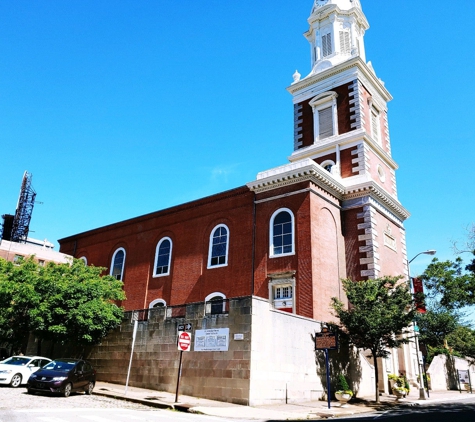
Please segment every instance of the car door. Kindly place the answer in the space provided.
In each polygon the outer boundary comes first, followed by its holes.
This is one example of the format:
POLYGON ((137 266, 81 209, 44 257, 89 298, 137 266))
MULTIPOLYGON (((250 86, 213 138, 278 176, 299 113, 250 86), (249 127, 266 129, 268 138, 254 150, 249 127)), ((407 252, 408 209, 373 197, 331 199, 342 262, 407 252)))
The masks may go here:
POLYGON ((78 390, 84 388, 87 383, 86 376, 85 378, 84 371, 84 361, 80 361, 76 366, 74 372, 75 372, 73 385, 73 389, 78 390))
POLYGON ((27 368, 25 371, 25 382, 27 381, 30 375, 40 369, 42 365, 41 364, 41 359, 34 359, 28 363, 27 368))

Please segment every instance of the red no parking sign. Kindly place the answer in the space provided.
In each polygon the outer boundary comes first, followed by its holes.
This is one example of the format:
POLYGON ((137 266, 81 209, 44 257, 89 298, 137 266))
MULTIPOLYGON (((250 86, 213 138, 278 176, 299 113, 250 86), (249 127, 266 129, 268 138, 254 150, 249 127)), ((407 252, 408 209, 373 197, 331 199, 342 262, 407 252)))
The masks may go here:
POLYGON ((191 334, 187 332, 179 332, 178 335, 178 350, 183 351, 190 351, 191 345, 191 334))

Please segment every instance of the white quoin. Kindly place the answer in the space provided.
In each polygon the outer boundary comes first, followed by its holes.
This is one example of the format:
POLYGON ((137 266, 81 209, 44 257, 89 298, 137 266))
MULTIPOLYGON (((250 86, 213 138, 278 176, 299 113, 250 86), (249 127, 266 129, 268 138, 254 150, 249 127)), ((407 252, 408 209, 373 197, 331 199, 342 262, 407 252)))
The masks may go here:
POLYGON ((357 56, 366 62, 364 42, 364 33, 370 27, 362 10, 360 0, 314 0, 311 14, 308 20, 310 27, 308 31, 304 34, 311 46, 311 51, 312 69, 311 74, 315 74, 357 56))

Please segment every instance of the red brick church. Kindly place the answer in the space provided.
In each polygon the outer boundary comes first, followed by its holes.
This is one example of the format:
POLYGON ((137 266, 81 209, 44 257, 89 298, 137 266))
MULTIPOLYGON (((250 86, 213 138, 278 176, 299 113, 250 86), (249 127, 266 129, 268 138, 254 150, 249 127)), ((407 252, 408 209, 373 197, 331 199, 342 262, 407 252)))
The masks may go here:
POLYGON ((235 189, 170 208, 60 239, 60 251, 83 259, 89 264, 106 267, 112 275, 123 281, 127 299, 122 305, 129 311, 159 306, 169 306, 254 295, 266 299, 273 308, 321 321, 331 319, 329 305, 331 297, 343 298, 340 279, 348 277, 356 280, 387 275, 407 275, 404 221, 409 215, 398 199, 395 172, 398 167, 391 154, 387 109, 391 96, 366 59, 364 35, 369 26, 358 0, 315 0, 309 19, 309 28, 305 35, 311 46, 311 72, 303 78, 297 71, 289 88, 294 106, 294 139, 289 141, 290 158, 281 166, 258 173, 255 180, 235 189))

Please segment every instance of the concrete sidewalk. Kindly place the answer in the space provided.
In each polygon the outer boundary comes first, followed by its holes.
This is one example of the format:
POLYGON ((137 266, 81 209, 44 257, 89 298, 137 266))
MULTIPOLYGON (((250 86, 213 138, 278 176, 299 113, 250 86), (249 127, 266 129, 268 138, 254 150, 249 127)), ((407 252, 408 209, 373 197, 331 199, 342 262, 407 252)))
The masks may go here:
POLYGON ((205 399, 182 395, 178 396, 178 403, 175 403, 175 394, 166 392, 139 388, 129 386, 126 394, 125 386, 98 381, 95 386, 94 394, 116 398, 163 409, 172 409, 185 412, 196 413, 226 418, 237 418, 263 420, 282 420, 315 419, 349 416, 355 414, 368 413, 397 406, 414 406, 434 403, 451 402, 472 397, 470 393, 465 392, 451 391, 430 392, 430 397, 426 400, 418 400, 418 392, 412 392, 413 397, 410 396, 397 402, 394 396, 381 395, 381 403, 377 405, 374 401, 374 397, 359 399, 354 399, 345 407, 341 407, 338 402, 332 401, 330 410, 327 402, 321 401, 287 404, 279 404, 256 406, 245 406, 205 399))

